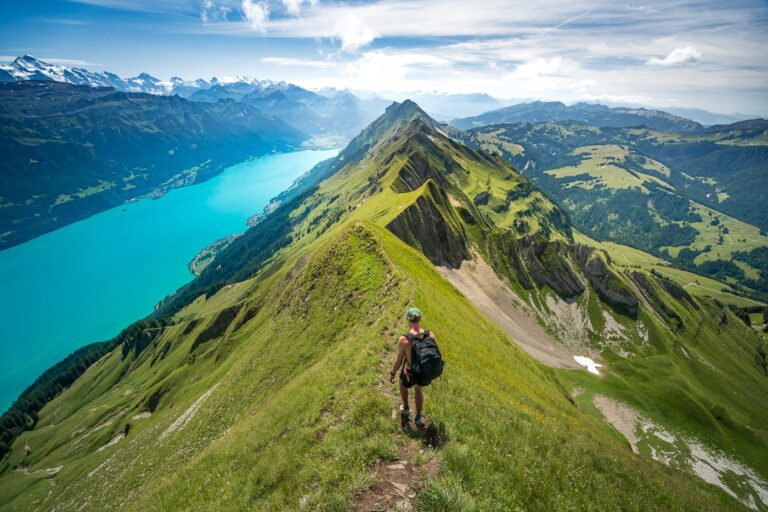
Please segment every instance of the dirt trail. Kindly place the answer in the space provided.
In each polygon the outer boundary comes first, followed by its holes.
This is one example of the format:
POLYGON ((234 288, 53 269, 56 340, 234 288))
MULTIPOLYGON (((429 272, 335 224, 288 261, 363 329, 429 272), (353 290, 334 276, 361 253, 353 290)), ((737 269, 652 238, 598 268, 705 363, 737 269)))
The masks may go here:
POLYGON ((160 436, 160 440, 171 434, 183 428, 194 416, 202 405, 214 391, 219 384, 215 384, 193 402, 164 432, 160 436))
POLYGON ((433 453, 430 460, 420 465, 415 465, 412 460, 425 450, 412 440, 401 448, 396 461, 381 461, 374 466, 372 470, 373 485, 353 497, 352 512, 412 511, 415 507, 414 500, 419 492, 423 491, 429 481, 436 477, 439 469, 438 459, 433 453))
POLYGON ((550 367, 577 369, 582 368, 575 361, 572 353, 545 331, 529 314, 524 308, 523 303, 509 287, 501 281, 491 267, 477 255, 474 260, 464 261, 459 270, 445 267, 436 267, 444 276, 482 311, 492 319, 530 355, 550 367))
MULTIPOLYGON (((448 441, 445 432, 431 425, 427 416, 427 428, 417 428, 413 420, 413 414, 406 416, 401 415, 399 411, 400 399, 396 392, 396 386, 386 381, 384 374, 394 357, 394 351, 384 350, 381 354, 380 366, 382 373, 376 385, 382 394, 391 401, 390 410, 392 421, 397 422, 400 429, 394 436, 396 442, 405 437, 405 443, 399 448, 396 460, 380 460, 370 468, 372 485, 354 494, 350 510, 354 512, 370 512, 411 511, 415 509, 415 499, 438 474, 440 467, 438 450, 448 441)), ((388 339, 398 340, 393 329, 386 328, 385 335, 388 339)))

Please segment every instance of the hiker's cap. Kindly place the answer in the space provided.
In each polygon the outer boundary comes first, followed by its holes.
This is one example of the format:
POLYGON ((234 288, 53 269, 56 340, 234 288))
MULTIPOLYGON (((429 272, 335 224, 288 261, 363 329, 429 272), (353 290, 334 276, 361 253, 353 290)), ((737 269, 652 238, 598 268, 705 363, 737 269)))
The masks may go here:
POLYGON ((420 319, 422 315, 421 311, 417 308, 415 307, 411 307, 406 313, 406 317, 410 320, 420 319))

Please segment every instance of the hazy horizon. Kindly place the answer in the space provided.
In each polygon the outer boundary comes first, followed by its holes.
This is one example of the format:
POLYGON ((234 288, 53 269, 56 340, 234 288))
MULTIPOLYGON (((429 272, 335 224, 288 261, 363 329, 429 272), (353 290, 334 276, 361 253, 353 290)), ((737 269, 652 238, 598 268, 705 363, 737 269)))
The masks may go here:
POLYGON ((331 3, 320 0, 255 1, 251 0, 176 0, 160 3, 143 0, 45 0, 32 6, 4 5, 1 9, 0 60, 7 62, 25 52, 50 63, 112 71, 124 77, 146 72, 165 80, 175 75, 190 79, 241 75, 287 81, 312 89, 330 87, 375 93, 398 100, 417 92, 457 94, 484 93, 506 101, 560 101, 570 104, 580 101, 665 108, 697 108, 724 114, 768 115, 768 60, 762 50, 768 42, 768 5, 757 1, 739 1, 723 6, 714 2, 665 4, 654 2, 624 6, 586 0, 560 5, 556 2, 534 7, 520 2, 475 2, 470 12, 457 0, 331 3))

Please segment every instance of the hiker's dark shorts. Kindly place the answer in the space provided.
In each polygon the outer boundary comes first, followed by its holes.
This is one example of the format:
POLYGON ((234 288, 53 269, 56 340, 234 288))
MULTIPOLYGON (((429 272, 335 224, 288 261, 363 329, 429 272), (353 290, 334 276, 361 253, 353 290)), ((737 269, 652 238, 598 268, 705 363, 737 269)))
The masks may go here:
POLYGON ((412 373, 409 373, 406 377, 406 375, 402 369, 401 369, 399 377, 400 382, 402 386, 406 388, 410 388, 417 384, 414 382, 412 373))

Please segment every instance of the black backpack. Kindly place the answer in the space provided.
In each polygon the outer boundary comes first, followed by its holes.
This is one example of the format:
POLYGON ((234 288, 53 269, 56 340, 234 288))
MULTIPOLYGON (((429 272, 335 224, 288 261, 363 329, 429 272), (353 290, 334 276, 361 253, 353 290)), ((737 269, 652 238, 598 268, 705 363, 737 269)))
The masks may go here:
POLYGON ((403 335, 410 341, 412 349, 410 373, 412 373, 414 382, 422 387, 430 384, 432 380, 438 377, 442 374, 444 367, 444 362, 442 358, 441 353, 436 341, 431 335, 430 331, 426 330, 417 335, 410 333, 403 335))

